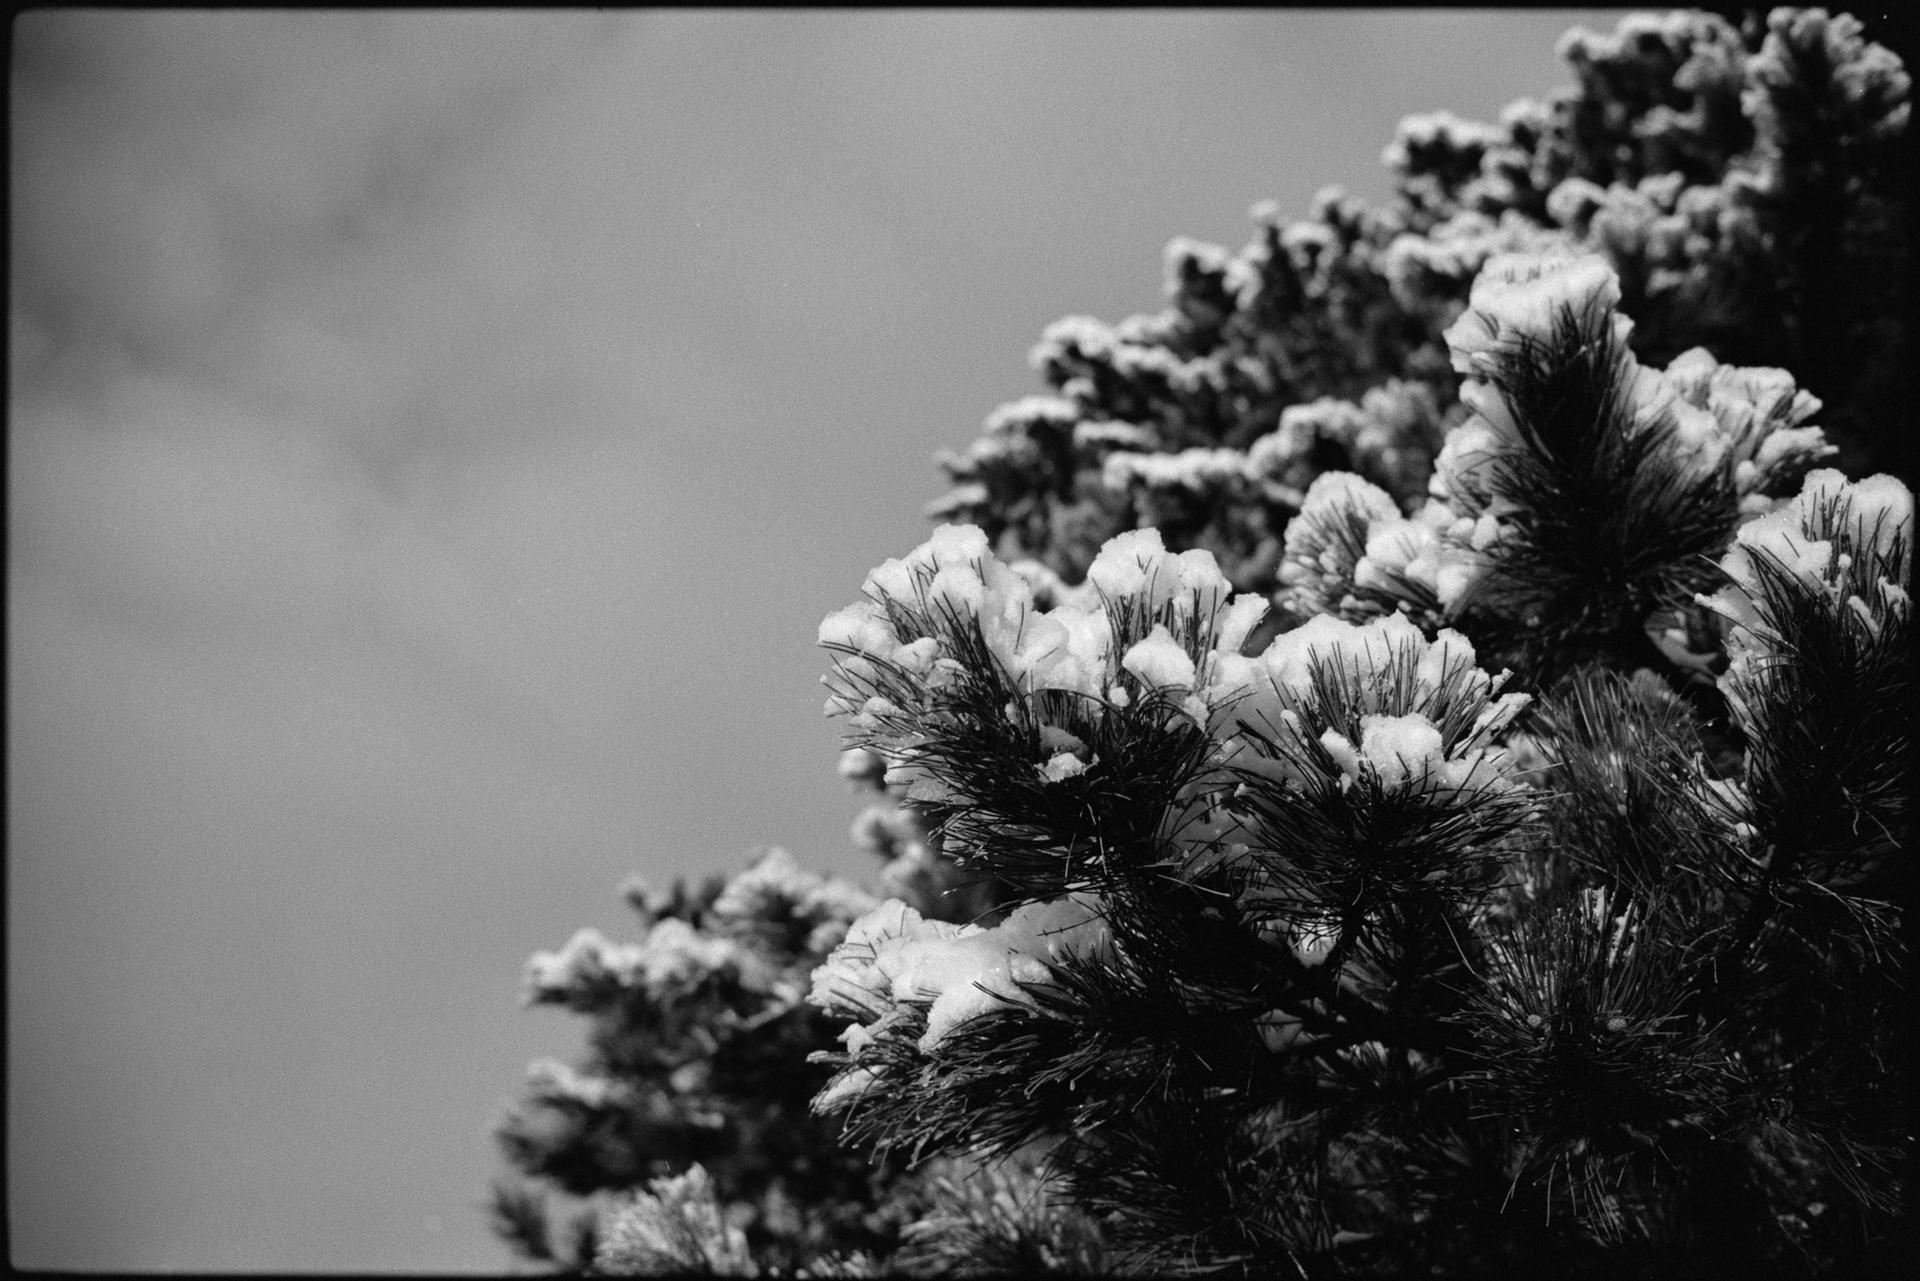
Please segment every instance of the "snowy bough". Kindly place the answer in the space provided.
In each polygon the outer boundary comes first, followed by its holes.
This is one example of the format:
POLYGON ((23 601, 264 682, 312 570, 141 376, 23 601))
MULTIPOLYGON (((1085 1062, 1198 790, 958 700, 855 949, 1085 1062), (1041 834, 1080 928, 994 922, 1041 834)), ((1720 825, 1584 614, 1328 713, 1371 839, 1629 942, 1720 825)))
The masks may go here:
POLYGON ((1169 553, 1152 529, 1113 537, 1072 590, 1033 564, 1003 565, 977 528, 950 526, 868 577, 862 600, 823 623, 833 713, 886 762, 962 868, 1006 886, 1013 908, 993 924, 932 922, 897 900, 864 915, 812 979, 811 1001, 846 1021, 834 1079, 814 1103, 878 1149, 1032 1157, 1105 1232, 1114 1265, 1316 1275, 1423 1264, 1472 1270, 1586 1244, 1615 1265, 1750 1251, 1777 1270, 1840 1220, 1842 1238, 1898 1206, 1908 1120, 1885 1096, 1902 1026, 1905 773, 1909 765, 1911 493, 1898 481, 1813 468, 1826 449, 1781 370, 1728 368, 1693 350, 1662 372, 1634 360, 1612 270, 1598 257, 1519 256, 1491 260, 1448 339, 1473 414, 1446 439, 1425 505, 1408 517, 1360 478, 1331 472, 1316 481, 1293 528, 1358 554, 1296 553, 1298 599, 1332 603, 1249 652, 1268 601, 1232 592, 1209 552, 1169 553), (1667 641, 1673 682, 1623 663, 1667 641), (1532 692, 1487 667, 1487 651, 1525 666, 1532 692), (1712 620, 1719 655, 1683 649, 1712 620), (1726 710, 1718 723, 1697 711, 1711 689, 1726 710))
POLYGON ((1167 308, 1112 325, 1074 316, 1047 329, 1033 355, 1047 392, 1004 405, 948 470, 931 539, 881 566, 819 629, 847 780, 874 796, 852 835, 882 866, 871 887, 813 874, 776 849, 733 877, 627 892, 645 935, 621 944, 588 929, 528 966, 526 998, 588 1019, 588 1053, 576 1067, 542 1060, 498 1133, 519 1178, 495 1189, 496 1229, 526 1258, 576 1271, 796 1276, 1113 1274, 1368 1277, 1866 1276, 1912 1243, 1912 753, 1910 244, 1898 147, 1909 120, 1906 68, 1847 16, 1787 8, 1736 23, 1702 12, 1641 15, 1561 44, 1578 84, 1479 125, 1443 113, 1408 119, 1387 151, 1395 196, 1374 209, 1332 191, 1292 225, 1264 207, 1239 253, 1177 237, 1167 250, 1167 308), (549 1208, 573 1203, 569 1240, 555 1240, 549 1208))

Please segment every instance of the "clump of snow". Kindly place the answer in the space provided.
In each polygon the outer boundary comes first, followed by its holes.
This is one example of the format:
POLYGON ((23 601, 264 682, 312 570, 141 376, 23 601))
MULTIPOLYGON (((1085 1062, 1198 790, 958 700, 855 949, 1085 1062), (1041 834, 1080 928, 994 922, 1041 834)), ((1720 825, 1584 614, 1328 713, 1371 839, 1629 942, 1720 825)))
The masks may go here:
POLYGON ((1413 518, 1405 517, 1385 490, 1351 473, 1329 472, 1318 477, 1308 491, 1300 512, 1286 529, 1280 579, 1289 589, 1294 607, 1299 612, 1335 612, 1350 617, 1364 611, 1378 612, 1382 605, 1364 606, 1353 598, 1354 588, 1364 589, 1387 599, 1396 608, 1413 609, 1422 591, 1444 607, 1452 605, 1481 570, 1483 559, 1471 544, 1475 527, 1469 522, 1454 539, 1447 536, 1459 519, 1446 507, 1431 503, 1413 518), (1363 552, 1354 559, 1349 531, 1357 531, 1363 542, 1363 552))
POLYGON ((1153 613, 1171 602, 1179 612, 1191 613, 1195 601, 1209 613, 1226 600, 1231 590, 1212 553, 1200 548, 1176 554, 1167 552, 1158 530, 1150 527, 1122 532, 1105 543, 1088 570, 1087 577, 1106 598, 1136 600, 1153 613))
POLYGON ((1039 608, 1035 589, 1063 598, 1073 594, 1038 565, 1007 566, 990 553, 984 533, 976 527, 946 525, 907 557, 889 560, 866 576, 865 598, 827 617, 820 626, 819 642, 837 651, 829 678, 828 714, 849 716, 857 729, 873 733, 882 728, 867 700, 884 667, 937 684, 961 674, 950 650, 954 629, 976 624, 990 651, 1012 677, 1027 689, 1059 688, 1098 693, 1107 674, 1108 623, 1098 604, 1063 600, 1050 611, 1039 608))
POLYGON ((598 985, 619 982, 618 976, 633 970, 638 949, 630 945, 616 945, 607 940, 597 929, 580 928, 559 951, 535 953, 528 962, 525 978, 525 998, 528 1003, 574 1003, 576 996, 598 985))
POLYGON ((1152 451, 1158 440, 1150 430, 1139 425, 1120 421, 1081 421, 1073 427, 1073 441, 1076 449, 1090 449, 1101 446, 1134 451, 1152 451))
POLYGON ((681 918, 667 918, 653 925, 637 955, 631 977, 656 996, 692 988, 709 975, 730 967, 741 967, 743 960, 739 946, 732 939, 702 932, 681 918))
POLYGON ((832 1013, 849 1014, 870 1028, 903 1002, 926 1002, 926 1029, 917 1044, 922 1052, 932 1054, 966 1020, 1011 1005, 1026 1005, 1018 985, 1048 982, 1047 962, 1071 953, 1094 953, 1109 946, 1110 935, 1094 904, 1078 896, 1022 906, 994 927, 930 921, 902 902, 889 901, 854 923, 845 940, 814 973, 809 1001, 832 1013))
MULTIPOLYGON (((922 680, 931 690, 964 675, 955 647, 957 630, 976 626, 997 664, 1021 691, 1063 690, 1110 698, 1117 668, 1112 618, 1119 615, 1174 620, 1232 650, 1241 647, 1267 608, 1258 596, 1230 597, 1229 585, 1211 552, 1201 549, 1170 553, 1154 528, 1129 531, 1110 539, 1093 562, 1085 589, 1068 588, 1037 565, 1006 566, 989 553, 984 533, 972 526, 944 526, 909 556, 888 561, 867 576, 865 597, 823 620, 819 640, 835 652, 826 711, 849 718, 860 731, 885 736, 901 710, 873 691, 896 675, 922 680), (1036 594, 1052 598, 1046 608, 1036 594)), ((1155 653, 1148 684, 1194 683, 1192 674, 1179 681, 1180 662, 1157 641, 1142 651, 1136 665, 1155 653)), ((912 771, 910 758, 895 761, 896 782, 912 771)))
MULTIPOLYGON (((1510 514, 1493 486, 1494 467, 1507 439, 1483 415, 1477 414, 1450 433, 1437 459, 1430 483, 1431 497, 1415 522, 1431 532, 1438 549, 1431 561, 1423 563, 1441 606, 1450 610, 1458 606, 1490 570, 1489 555, 1508 531, 1501 517, 1510 514)), ((1507 414, 1504 402, 1496 399, 1501 417, 1507 414)))
POLYGON ((1319 469, 1314 457, 1323 441, 1352 451, 1369 425, 1368 418, 1358 405, 1331 397, 1323 397, 1307 403, 1290 405, 1282 410, 1276 429, 1255 440, 1247 452, 1244 468, 1250 479, 1291 487, 1296 494, 1301 485, 1313 482, 1319 469))
POLYGON ((1739 527, 1734 546, 1720 563, 1733 582, 1716 594, 1698 599, 1741 627, 1751 628, 1758 622, 1753 603, 1760 594, 1756 556, 1765 556, 1813 590, 1830 592, 1838 586, 1845 567, 1841 558, 1876 557, 1897 566, 1890 585, 1902 588, 1911 556, 1913 501, 1911 492, 1896 478, 1883 473, 1850 483, 1838 469, 1817 469, 1808 475, 1799 494, 1788 503, 1739 527))
POLYGON ((827 877, 803 868, 787 850, 776 847, 767 851, 754 865, 730 879, 709 910, 714 924, 723 929, 748 933, 768 923, 800 922, 810 928, 804 947, 815 954, 837 943, 849 924, 877 904, 873 896, 850 881, 827 877))
POLYGON ((1088 762, 1075 753, 1063 751, 1054 754, 1042 765, 1038 767, 1041 777, 1049 782, 1057 782, 1086 773, 1088 762))
MULTIPOLYGON (((1433 787, 1504 786, 1502 779, 1513 772, 1507 753, 1490 745, 1529 701, 1525 694, 1496 695, 1504 679, 1479 669, 1472 644, 1455 630, 1441 629, 1431 641, 1403 615, 1385 615, 1358 625, 1324 613, 1275 638, 1263 654, 1248 657, 1217 655, 1205 695, 1214 708, 1228 708, 1211 729, 1228 740, 1232 755, 1244 756, 1246 748, 1231 741, 1242 734, 1299 739, 1305 733, 1303 712, 1317 706, 1316 668, 1343 682, 1361 702, 1357 736, 1338 728, 1325 729, 1316 738, 1348 780, 1359 777, 1363 766, 1387 784, 1426 779, 1433 787), (1441 735, 1442 720, 1458 725, 1464 718, 1467 728, 1448 744, 1441 735)), ((1333 719, 1322 709, 1319 722, 1327 725, 1333 719)))
POLYGON ((1039 738, 1041 750, 1048 754, 1046 761, 1037 767, 1042 778, 1049 782, 1056 782, 1083 774, 1096 759, 1088 745, 1081 738, 1055 725, 1045 724, 1040 727, 1039 738))
POLYGON ((729 937, 699 931, 682 918, 670 917, 654 922, 641 944, 614 944, 592 928, 581 928, 559 951, 536 953, 528 962, 525 981, 527 1003, 558 1003, 581 1009, 593 1009, 612 992, 635 989, 661 1001, 686 991, 722 970, 762 988, 773 978, 770 969, 729 937))
POLYGON ((1396 590, 1396 579, 1426 587, 1444 607, 1452 604, 1463 590, 1466 567, 1459 552, 1444 543, 1430 520, 1393 517, 1375 522, 1369 529, 1364 552, 1353 568, 1354 585, 1384 592, 1396 590))
POLYGON ((1678 354, 1667 366, 1667 383, 1681 400, 1710 414, 1734 464, 1734 490, 1740 494, 1740 510, 1762 516, 1788 496, 1817 462, 1838 452, 1821 429, 1806 422, 1820 411, 1820 399, 1796 387, 1792 375, 1782 369, 1721 365, 1702 347, 1678 354))
POLYGON ((1074 430, 1079 411, 1074 402, 1060 396, 1035 394, 1001 405, 987 416, 983 424, 983 432, 989 436, 1010 436, 1019 428, 1029 429, 1042 424, 1062 432, 1074 430))
POLYGON ((1744 692, 1779 644, 1757 561, 1764 559, 1787 574, 1808 597, 1824 598, 1835 611, 1845 611, 1870 633, 1877 636, 1888 617, 1908 615, 1911 605, 1907 587, 1912 557, 1914 513, 1912 492, 1897 478, 1882 474, 1851 483, 1836 469, 1817 469, 1808 474, 1797 497, 1740 527, 1733 546, 1719 564, 1731 581, 1717 592, 1695 598, 1726 621, 1727 669, 1718 682, 1739 717, 1748 714, 1744 692))
POLYGON ((1233 597, 1226 609, 1215 618, 1214 648, 1223 653, 1238 654, 1244 647, 1248 638, 1267 613, 1270 604, 1265 597, 1254 593, 1246 593, 1233 597))
POLYGON ((1175 639, 1164 625, 1156 625, 1148 636, 1130 647, 1122 659, 1122 668, 1150 687, 1191 689, 1195 682, 1195 665, 1193 659, 1175 639))
POLYGON ((979 576, 978 565, 990 555, 985 533, 976 526, 943 524, 929 538, 906 557, 889 559, 869 573, 864 585, 865 594, 873 599, 886 598, 904 602, 914 600, 919 594, 920 586, 946 573, 948 586, 979 576))
POLYGON ((1478 748, 1448 756, 1439 727, 1424 714, 1412 713, 1401 715, 1372 714, 1361 717, 1359 744, 1333 728, 1323 732, 1319 741, 1342 773, 1342 787, 1349 786, 1370 774, 1384 790, 1412 784, 1436 793, 1480 783, 1493 787, 1498 781, 1492 773, 1482 772, 1482 765, 1510 765, 1508 755, 1499 749, 1478 748))
POLYGON ((1615 310, 1621 298, 1619 279, 1603 255, 1551 253, 1499 253, 1487 260, 1473 282, 1466 312, 1442 335, 1450 348, 1453 369, 1470 378, 1485 377, 1498 357, 1523 341, 1541 342, 1569 317, 1589 333, 1608 326, 1617 345, 1623 346, 1633 323, 1615 310))
POLYGON ((1363 764, 1386 785, 1424 776, 1431 765, 1443 755, 1441 733, 1425 716, 1414 713, 1399 716, 1369 715, 1361 719, 1361 741, 1357 747, 1337 730, 1327 729, 1319 740, 1349 779, 1359 779, 1363 764))
POLYGON ((1102 467, 1102 483, 1107 488, 1123 492, 1134 487, 1165 490, 1183 490, 1196 494, 1206 494, 1242 475, 1246 459, 1239 451, 1221 448, 1194 448, 1172 453, 1116 453, 1107 457, 1102 467))
POLYGON ((1402 171, 1417 166, 1421 153, 1439 150, 1450 153, 1481 151, 1500 142, 1504 136, 1497 127, 1462 118, 1450 112, 1442 110, 1404 116, 1398 124, 1394 140, 1383 150, 1381 161, 1388 168, 1402 171))
POLYGON ((605 1108, 615 1101, 625 1090, 620 1083, 608 1077, 582 1072, 572 1066, 551 1057, 541 1057, 530 1062, 526 1073, 529 1089, 534 1095, 551 1100, 568 1102, 593 1110, 605 1108))
POLYGON ((1302 626, 1276 637, 1260 659, 1273 686, 1302 696, 1310 692, 1314 660, 1344 667, 1363 676, 1393 663, 1396 650, 1424 650, 1427 642, 1417 627, 1399 615, 1388 615, 1359 626, 1328 615, 1317 615, 1302 626))
MULTIPOLYGON (((814 1099, 811 1108, 818 1113, 829 1113, 845 1107, 879 1086, 881 1079, 880 1073, 872 1067, 855 1067, 840 1075, 814 1099)), ((857 1052, 857 1048, 849 1041, 849 1053, 857 1052)), ((854 1025, 848 1031, 864 1030, 854 1025)))

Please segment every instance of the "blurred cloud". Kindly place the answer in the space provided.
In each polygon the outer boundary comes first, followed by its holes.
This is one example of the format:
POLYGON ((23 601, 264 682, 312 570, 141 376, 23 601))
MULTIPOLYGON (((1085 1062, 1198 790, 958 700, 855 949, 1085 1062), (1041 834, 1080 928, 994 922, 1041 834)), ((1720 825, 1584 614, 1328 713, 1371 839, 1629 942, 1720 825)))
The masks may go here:
POLYGON ((585 924, 617 924, 616 880, 720 871, 774 840, 823 868, 857 873, 812 644, 818 618, 854 597, 864 570, 922 539, 936 447, 963 446, 992 407, 1035 388, 1020 359, 1046 323, 1069 311, 1115 317, 1157 305, 1159 248, 1177 232, 1240 244, 1255 199, 1298 212, 1330 180, 1383 196, 1376 159, 1400 114, 1439 106, 1487 118, 1510 98, 1560 83, 1552 39, 1583 14, 1427 12, 40 12, 18 19, 13 50, 8 549, 9 1206, 16 1265, 89 1269, 498 1270, 479 1206, 494 1160, 486 1129, 527 1059, 578 1044, 572 1022, 514 1009, 521 962, 585 924))

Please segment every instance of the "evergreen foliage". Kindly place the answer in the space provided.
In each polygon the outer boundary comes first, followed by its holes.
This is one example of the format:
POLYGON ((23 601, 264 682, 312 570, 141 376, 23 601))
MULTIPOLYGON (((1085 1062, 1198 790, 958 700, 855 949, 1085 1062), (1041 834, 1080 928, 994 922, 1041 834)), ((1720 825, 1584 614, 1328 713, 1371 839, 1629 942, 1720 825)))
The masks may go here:
POLYGON ((1397 196, 1377 211, 1335 195, 1236 254, 1178 239, 1168 250, 1170 309, 1110 327, 1077 317, 1049 328, 1034 357, 1053 394, 1006 405, 949 469, 948 523, 821 624, 830 711, 849 728, 844 774, 880 796, 854 833, 883 862, 876 893, 808 874, 777 850, 732 879, 629 894, 646 936, 621 946, 588 931, 530 964, 528 994, 590 1020, 586 1063, 539 1063, 499 1134, 519 1177, 496 1187, 496 1230, 523 1258, 574 1271, 812 1276, 1198 1273, 1255 1276, 1859 1276, 1912 1240, 1911 973, 1912 492, 1896 474, 1847 478, 1863 459, 1903 471, 1912 377, 1904 360, 1906 71, 1848 17, 1785 9, 1743 23, 1679 12, 1563 41, 1577 87, 1479 126, 1444 115, 1409 119, 1387 152, 1397 196), (567 1244, 555 1243, 547 1202, 575 1203, 567 1244))
POLYGON ((1170 546, 1210 549, 1238 590, 1257 590, 1273 576, 1287 526, 1314 475, 1335 470, 1360 474, 1405 506, 1418 501, 1444 431, 1459 421, 1458 381, 1442 336, 1493 253, 1585 250, 1602 254, 1615 271, 1640 358, 1657 366, 1699 346, 1730 365, 1788 368, 1825 401, 1824 425, 1847 471, 1911 470, 1910 440, 1884 425, 1912 404, 1906 151, 1909 78, 1898 57, 1866 39, 1854 17, 1783 8, 1737 22, 1696 10, 1630 17, 1611 36, 1571 31, 1560 44, 1577 82, 1546 99, 1514 102, 1492 126, 1440 113, 1407 119, 1386 152, 1395 198, 1373 207, 1332 188, 1304 219, 1286 225, 1271 205, 1255 208, 1256 234, 1238 253, 1179 237, 1166 250, 1167 308, 1112 324, 1075 316, 1049 327, 1031 357, 1050 392, 1003 405, 971 446, 943 461, 954 488, 930 509, 937 518, 980 525, 1007 560, 1034 557, 1076 582, 1107 537, 1140 524, 1159 528, 1170 546))

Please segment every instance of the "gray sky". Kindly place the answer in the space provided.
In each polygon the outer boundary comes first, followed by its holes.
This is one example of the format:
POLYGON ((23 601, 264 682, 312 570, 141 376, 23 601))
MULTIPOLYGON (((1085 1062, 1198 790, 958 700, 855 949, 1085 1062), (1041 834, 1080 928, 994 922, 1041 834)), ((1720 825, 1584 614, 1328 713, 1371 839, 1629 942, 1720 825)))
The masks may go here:
POLYGON ((1023 358, 1047 322, 1073 312, 1113 319, 1160 305, 1160 249, 1177 233, 1240 247, 1259 199, 1298 217, 1323 185, 1384 197, 1379 155, 1403 114, 1443 107, 1477 119, 1566 81, 1552 44, 1572 24, 1611 29, 1614 11, 998 12, 29 13, 14 26, 8 496, 8 1167, 14 1264, 88 1269, 501 1270, 508 1259, 483 1222, 494 1120, 532 1056, 578 1051, 577 1019, 517 1007, 523 962, 586 924, 631 937, 617 882, 741 867, 755 845, 782 844, 815 868, 867 875, 845 832, 859 805, 835 777, 836 727, 820 716, 818 619, 854 599, 865 570, 923 539, 939 447, 963 447, 995 405, 1041 389, 1023 358))

